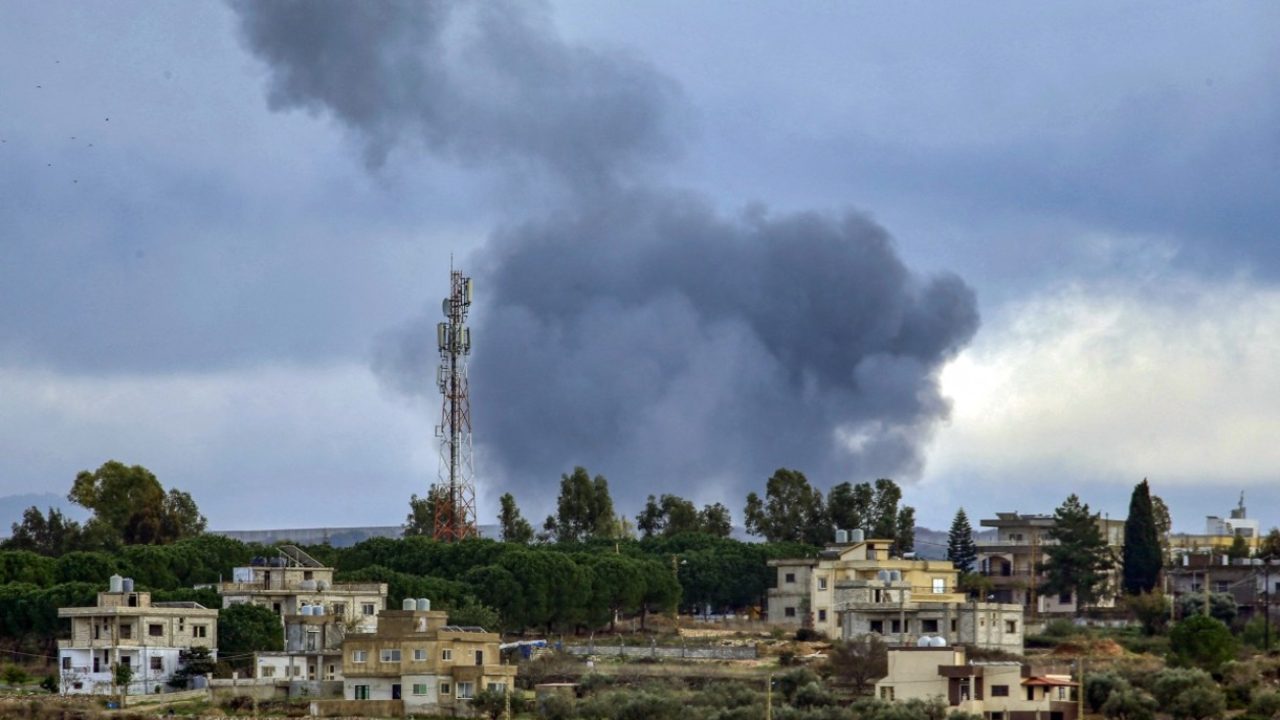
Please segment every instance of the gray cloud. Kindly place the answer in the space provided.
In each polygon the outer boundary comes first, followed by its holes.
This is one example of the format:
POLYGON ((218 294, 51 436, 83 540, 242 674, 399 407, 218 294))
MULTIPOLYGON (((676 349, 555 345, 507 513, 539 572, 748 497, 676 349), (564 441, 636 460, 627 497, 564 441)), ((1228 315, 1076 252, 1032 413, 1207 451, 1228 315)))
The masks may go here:
MULTIPOLYGON (((920 471, 922 443, 949 408, 937 385, 938 368, 970 339, 979 324, 974 294, 957 276, 918 278, 903 265, 885 231, 860 214, 789 213, 775 217, 759 206, 728 219, 697 195, 664 187, 636 172, 661 161, 673 146, 670 117, 681 113, 676 88, 641 62, 564 44, 540 17, 512 4, 483 6, 237 3, 248 47, 269 66, 271 106, 329 113, 359 135, 374 165, 402 143, 469 162, 496 163, 517 176, 530 166, 563 183, 568 192, 552 212, 501 226, 477 255, 480 304, 472 374, 477 440, 508 486, 546 486, 575 463, 609 474, 627 502, 659 490, 698 494, 694 481, 738 497, 778 465, 799 466, 826 482, 920 471)), ((430 397, 435 360, 433 312, 381 341, 374 367, 389 385, 407 394, 430 397)))

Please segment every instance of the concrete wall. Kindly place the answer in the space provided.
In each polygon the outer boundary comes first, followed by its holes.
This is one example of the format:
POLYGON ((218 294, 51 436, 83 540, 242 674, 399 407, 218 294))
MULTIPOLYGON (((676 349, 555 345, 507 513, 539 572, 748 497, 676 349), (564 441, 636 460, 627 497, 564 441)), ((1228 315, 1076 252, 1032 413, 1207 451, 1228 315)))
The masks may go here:
POLYGON ((364 701, 342 700, 323 700, 312 702, 310 708, 312 717, 401 717, 405 714, 403 702, 398 700, 370 700, 364 701))
POLYGON ((565 645, 562 650, 570 654, 580 656, 622 657, 631 658, 650 657, 692 659, 754 659, 759 656, 756 646, 709 646, 687 647, 635 646, 597 644, 595 645, 565 645))

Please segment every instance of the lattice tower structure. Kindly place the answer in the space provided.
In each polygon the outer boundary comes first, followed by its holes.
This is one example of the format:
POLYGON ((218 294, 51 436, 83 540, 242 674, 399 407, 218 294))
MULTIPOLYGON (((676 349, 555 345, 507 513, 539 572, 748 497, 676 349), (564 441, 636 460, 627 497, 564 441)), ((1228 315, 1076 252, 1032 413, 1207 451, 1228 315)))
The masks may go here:
POLYGON ((451 290, 442 307, 446 320, 437 324, 437 337, 441 363, 437 370, 437 382, 442 398, 441 422, 435 429, 440 442, 440 460, 438 481, 429 496, 434 504, 433 538, 437 540, 450 542, 478 536, 476 521, 471 422, 467 368, 467 360, 471 348, 470 328, 465 324, 472 299, 472 280, 456 270, 451 270, 451 290))

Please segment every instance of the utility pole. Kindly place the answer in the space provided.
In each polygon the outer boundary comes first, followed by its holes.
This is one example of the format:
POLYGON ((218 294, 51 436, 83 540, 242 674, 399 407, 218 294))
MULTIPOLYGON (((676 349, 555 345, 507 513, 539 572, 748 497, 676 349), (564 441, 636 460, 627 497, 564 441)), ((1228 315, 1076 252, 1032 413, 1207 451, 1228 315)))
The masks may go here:
POLYGON ((1078 659, 1077 675, 1078 673, 1077 702, 1077 717, 1081 720, 1085 717, 1085 706, 1084 702, 1085 692, 1085 659, 1083 656, 1078 659))
POLYGON ((769 674, 766 680, 766 697, 765 720, 772 720, 772 697, 773 675, 769 674))

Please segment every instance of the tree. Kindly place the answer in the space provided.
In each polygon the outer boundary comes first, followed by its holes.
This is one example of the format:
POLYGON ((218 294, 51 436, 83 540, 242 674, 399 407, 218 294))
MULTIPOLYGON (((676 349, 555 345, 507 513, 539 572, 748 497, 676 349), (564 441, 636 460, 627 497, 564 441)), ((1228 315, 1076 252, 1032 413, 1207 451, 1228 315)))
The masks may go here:
MULTIPOLYGON (((1209 615, 1225 624, 1230 625, 1238 615, 1238 607, 1234 596, 1227 592, 1214 592, 1209 594, 1209 615)), ((1187 617, 1204 613, 1206 596, 1203 592, 1182 594, 1177 600, 1180 616, 1187 617)))
POLYGON ((1162 557, 1167 560, 1169 547, 1170 536, 1172 529, 1171 515, 1167 505, 1159 495, 1151 495, 1152 511, 1157 533, 1162 549, 1162 557))
POLYGON ((869 532, 873 500, 873 491, 869 483, 861 483, 855 486, 848 482, 843 482, 832 487, 828 494, 827 503, 828 511, 835 528, 848 530, 861 529, 865 532, 869 532))
POLYGON ((1152 720, 1158 707, 1155 699, 1145 692, 1129 687, 1127 684, 1109 695, 1107 699, 1100 709, 1104 716, 1113 720, 1152 720))
POLYGON ((904 506, 899 509, 896 521, 896 533, 894 537, 894 543, 891 549, 891 553, 900 557, 914 550, 915 512, 912 506, 904 506))
POLYGON ((875 480, 872 507, 871 527, 869 535, 874 538, 895 540, 898 536, 899 512, 899 504, 901 500, 901 490, 893 480, 885 478, 875 480))
POLYGON ((862 638, 834 641, 828 658, 832 676, 849 685, 855 694, 861 695, 871 682, 887 675, 887 647, 878 635, 868 635, 862 638))
POLYGON ((594 538, 610 538, 618 535, 618 524, 615 517, 607 480, 603 475, 597 475, 593 480, 585 467, 577 466, 571 474, 562 475, 561 483, 553 529, 556 539, 561 542, 578 542, 594 538))
POLYGON ((1081 614, 1086 606, 1096 601, 1106 582, 1108 572, 1114 565, 1112 554, 1098 526, 1098 516, 1090 513, 1088 505, 1081 503, 1076 495, 1072 494, 1055 511, 1055 524, 1047 534, 1058 543, 1043 547, 1048 560, 1041 566, 1046 575, 1045 591, 1055 593, 1073 593, 1076 599, 1076 613, 1081 614))
POLYGON ((134 676, 134 672, 131 665, 124 663, 117 663, 112 666, 112 674, 113 684, 119 688, 122 695, 128 695, 129 688, 134 676))
POLYGON ((433 485, 428 491, 427 496, 420 498, 415 494, 411 495, 409 502, 410 510, 406 518, 402 534, 405 537, 421 536, 430 538, 434 536, 437 507, 449 502, 447 490, 443 486, 433 485))
POLYGON ((60 510, 50 507, 46 516, 36 506, 25 509, 21 522, 12 524, 10 538, 0 542, 0 548, 7 550, 27 550, 48 556, 58 556, 81 547, 83 542, 83 534, 79 523, 66 518, 60 510))
POLYGON ((1224 695, 1220 688, 1200 686, 1188 689, 1178 694, 1166 709, 1175 720, 1200 720, 1213 717, 1221 717, 1226 708, 1226 704, 1224 695))
POLYGON ((976 564, 977 554, 976 544, 973 537, 973 529, 963 508, 960 508, 954 517, 949 531, 948 540, 947 558, 960 573, 972 573, 976 564))
POLYGON ((196 646, 186 650, 181 650, 179 654, 179 667, 173 674, 168 682, 171 687, 178 688, 187 688, 192 677, 212 674, 216 663, 208 647, 196 646))
POLYGON ((1129 595, 1125 600, 1125 606, 1140 624, 1145 635, 1150 636, 1162 633, 1169 621, 1171 606, 1169 598, 1158 592, 1129 595))
POLYGON ((1242 535, 1236 534, 1233 538, 1232 544, 1228 549, 1226 555, 1232 560, 1248 558, 1250 554, 1250 549, 1248 543, 1242 535))
POLYGON ((1162 566, 1162 551, 1148 482, 1145 478, 1132 492, 1128 515, 1124 528, 1123 567, 1123 586, 1126 593, 1132 595, 1151 592, 1157 584, 1162 566))
POLYGON ((1114 672, 1092 673, 1086 678, 1085 687, 1085 700, 1092 712, 1099 712, 1114 692, 1129 688, 1129 683, 1114 672))
POLYGON ((1272 528, 1263 539, 1260 545, 1258 553, 1260 557, 1269 557, 1280 558, 1280 528, 1272 528))
POLYGON ((702 533, 719 538, 729 538, 732 532, 732 528, 730 512, 726 506, 718 502, 705 505, 699 515, 700 528, 702 533))
POLYGON ((1186 667, 1196 667, 1209 672, 1216 672, 1222 664, 1232 659, 1236 649, 1236 642, 1227 626, 1219 620, 1202 615, 1193 615, 1176 624, 1170 632, 1170 658, 1173 664, 1186 667))
POLYGON ((283 651, 283 630, 279 616, 268 607, 245 603, 228 606, 219 611, 217 632, 218 648, 224 657, 245 656, 244 662, 236 664, 241 667, 252 666, 252 653, 259 651, 283 651))
POLYGON ((768 479, 766 487, 766 500, 762 502, 754 491, 748 495, 744 515, 747 531, 754 535, 763 536, 768 542, 804 542, 816 545, 832 540, 832 530, 826 515, 822 494, 810 486, 804 474, 798 471, 780 468, 768 479))
POLYGON ((86 525, 86 532, 96 532, 109 539, 126 544, 165 544, 203 533, 207 523, 189 494, 172 488, 167 494, 153 473, 139 465, 127 466, 112 459, 93 472, 85 470, 77 474, 68 499, 92 511, 94 515, 86 525))
POLYGON ((664 524, 663 512, 654 495, 649 495, 642 511, 637 516, 637 521, 636 525, 641 534, 642 539, 647 539, 661 534, 664 524))
POLYGON ((503 542, 527 544, 533 540, 534 532, 529 522, 523 518, 516 503, 515 499, 511 493, 505 493, 500 499, 501 508, 499 518, 501 537, 503 542))

